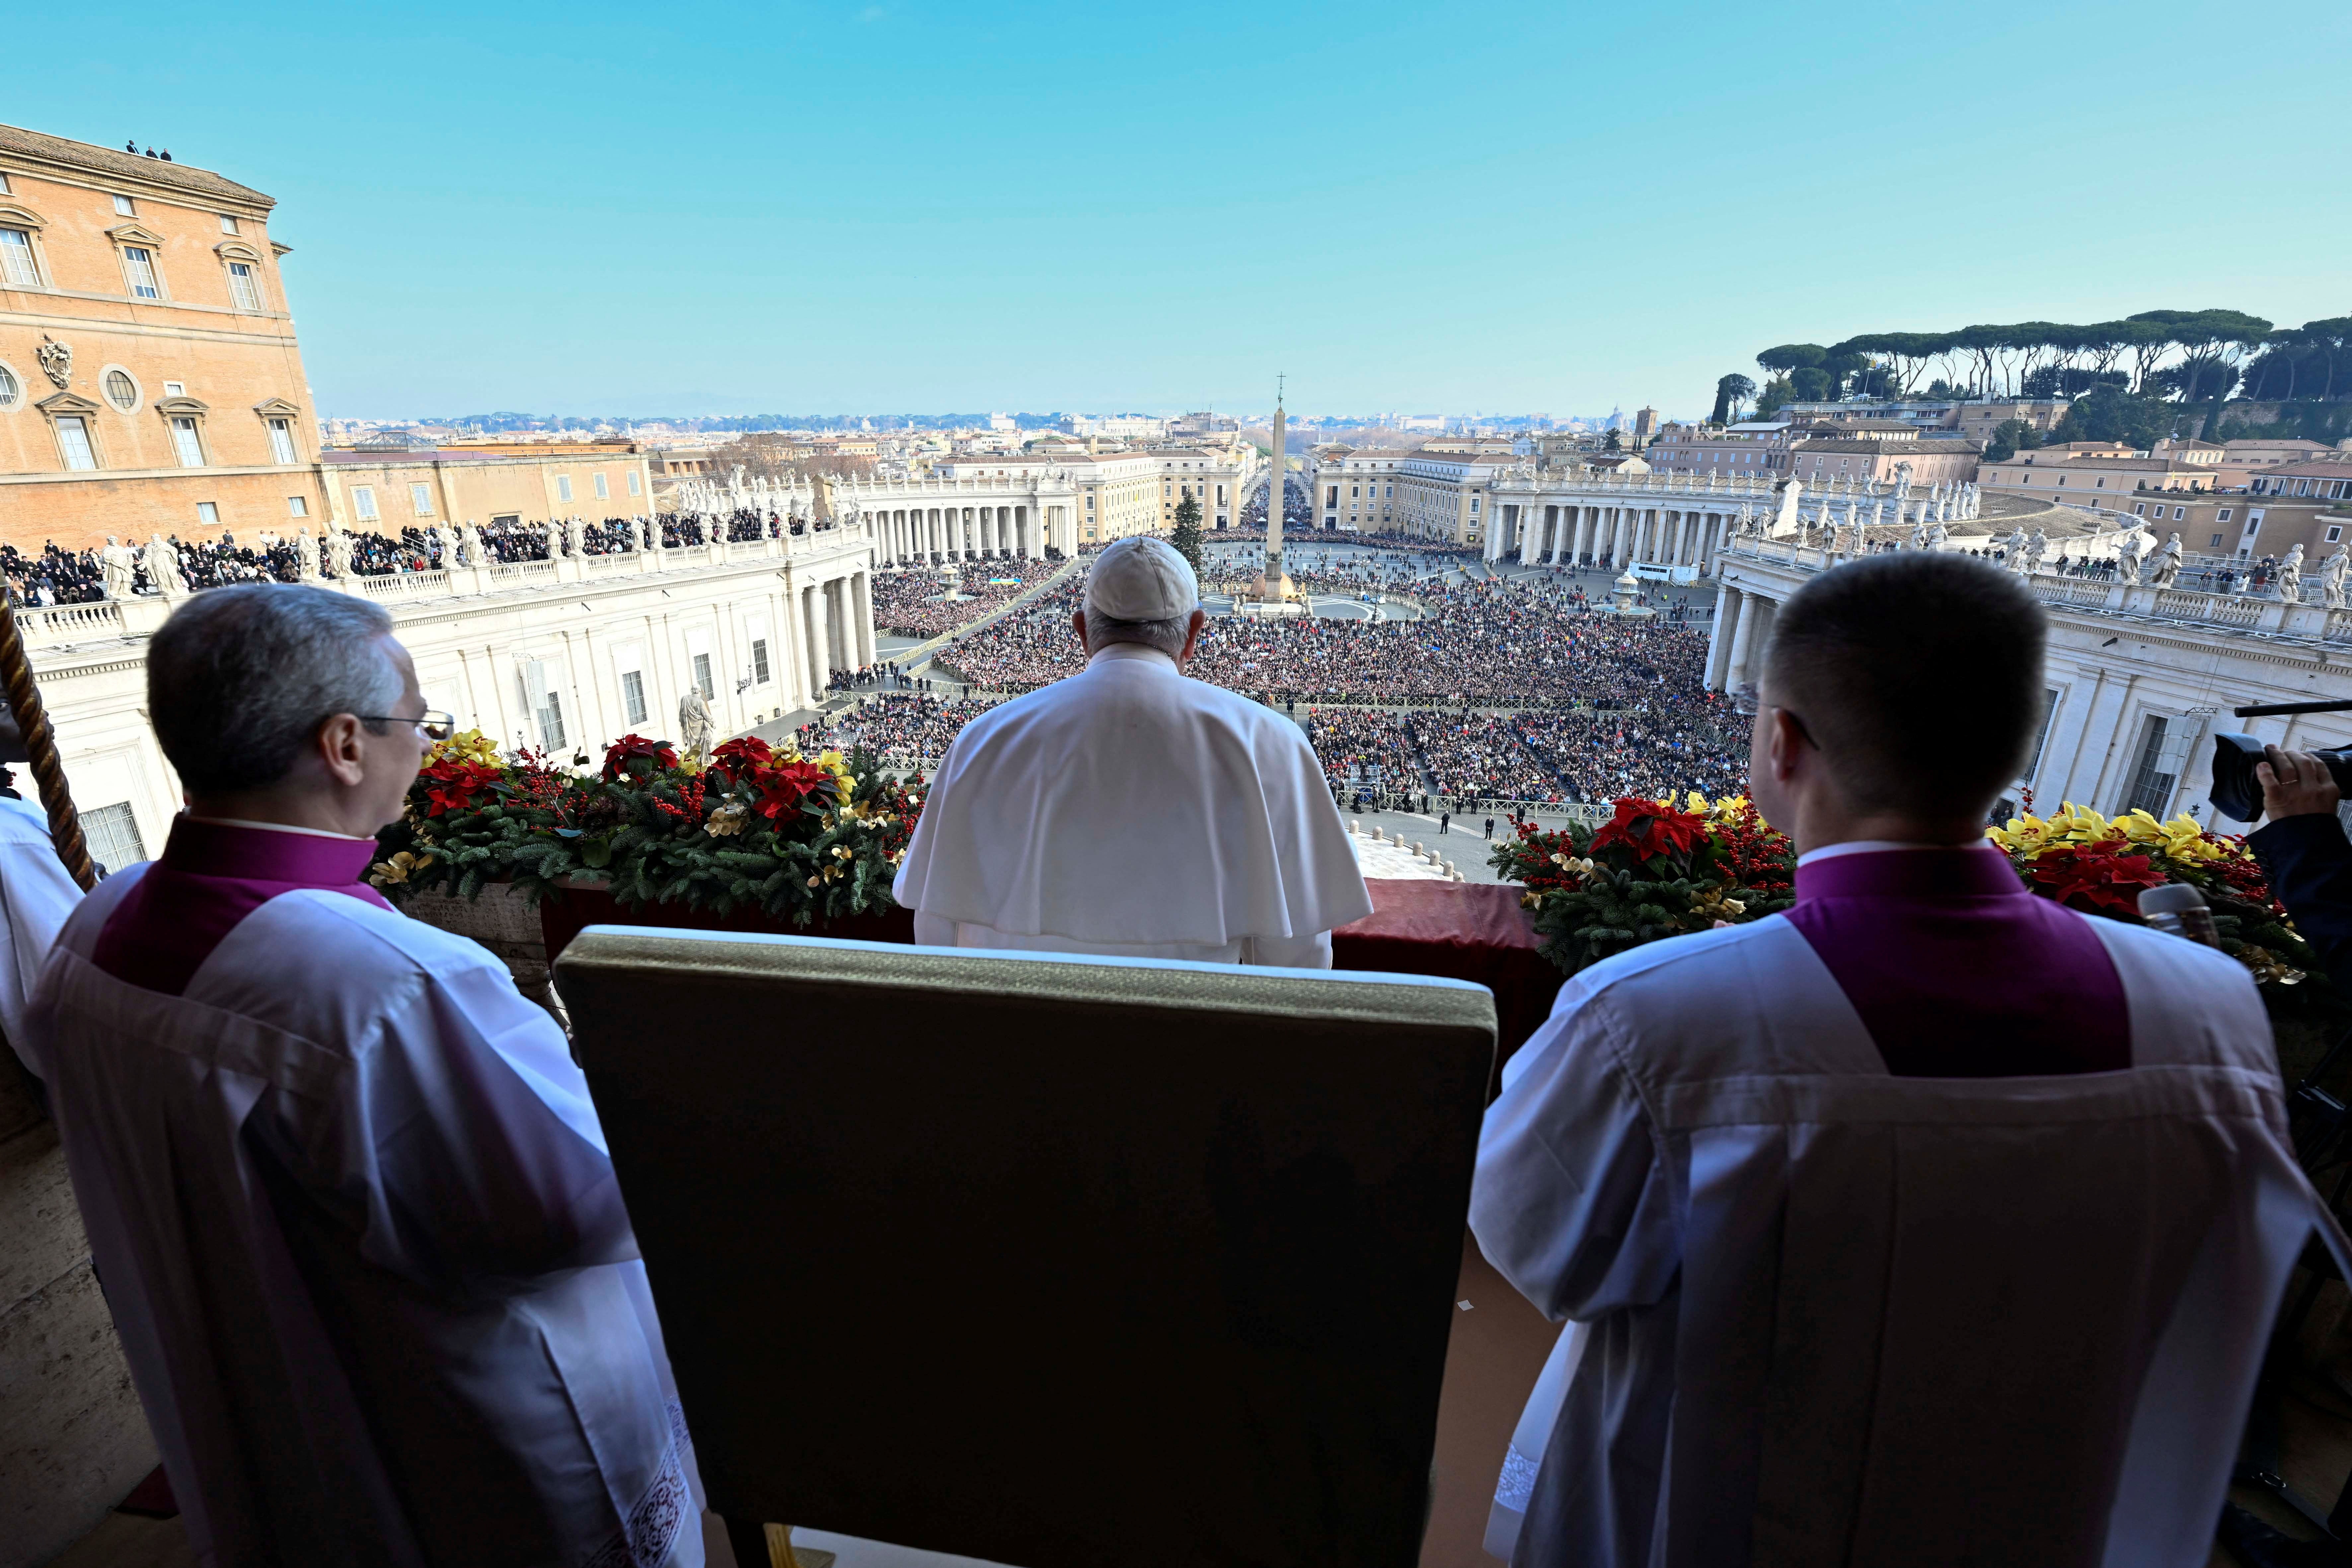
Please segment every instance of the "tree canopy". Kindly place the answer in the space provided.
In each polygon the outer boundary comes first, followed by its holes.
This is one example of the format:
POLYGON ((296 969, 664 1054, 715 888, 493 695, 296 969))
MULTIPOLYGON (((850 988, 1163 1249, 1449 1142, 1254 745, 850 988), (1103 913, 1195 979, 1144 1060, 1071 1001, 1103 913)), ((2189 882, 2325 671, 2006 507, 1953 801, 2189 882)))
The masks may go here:
POLYGON ((2352 396, 2352 316, 2326 319, 2280 331, 2257 315, 2218 309, 2147 310, 2116 321, 2079 325, 2044 321, 1976 324, 1943 331, 1865 332, 1829 345, 1784 342, 1757 354, 1759 366, 1789 383, 1795 398, 1809 400, 1862 395, 1906 397, 1926 375, 1948 392, 1975 396, 2082 397, 2106 387, 2135 396, 2219 403, 2243 374, 2249 396, 2352 396))

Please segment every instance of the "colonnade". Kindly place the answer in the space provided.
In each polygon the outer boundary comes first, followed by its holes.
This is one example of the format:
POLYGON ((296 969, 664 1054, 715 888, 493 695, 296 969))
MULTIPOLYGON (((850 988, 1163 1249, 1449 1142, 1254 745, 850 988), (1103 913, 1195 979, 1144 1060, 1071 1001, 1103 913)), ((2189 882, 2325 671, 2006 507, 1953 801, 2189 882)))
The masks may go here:
POLYGON ((1698 568, 1702 574, 1712 574, 1717 553, 1735 535, 1739 521, 1737 513, 1647 505, 1497 501, 1500 521, 1488 531, 1486 559, 1499 560, 1516 544, 1521 564, 1628 566, 1636 563, 1698 568))
POLYGON ((1759 595, 1753 589, 1720 585, 1711 632, 1704 683, 1709 690, 1730 691, 1754 686, 1777 612, 1777 601, 1759 595))
POLYGON ((870 572, 864 570, 802 586, 799 590, 797 624, 803 631, 800 651, 804 659, 811 689, 820 700, 833 672, 871 666, 877 662, 872 613, 870 572))
POLYGON ((925 563, 993 557, 1045 559, 1048 541, 1038 522, 1038 509, 1028 505, 980 505, 880 509, 871 513, 881 558, 887 563, 925 563))

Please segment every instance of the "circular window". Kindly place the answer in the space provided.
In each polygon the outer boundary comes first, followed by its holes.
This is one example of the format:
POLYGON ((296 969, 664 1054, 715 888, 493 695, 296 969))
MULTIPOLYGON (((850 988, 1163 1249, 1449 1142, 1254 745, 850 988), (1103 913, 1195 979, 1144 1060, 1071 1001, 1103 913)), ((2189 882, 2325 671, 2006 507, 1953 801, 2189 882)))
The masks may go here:
POLYGON ((127 413, 135 409, 140 402, 140 391, 137 384, 127 371, 117 367, 107 370, 102 378, 103 390, 109 401, 120 410, 127 413))
POLYGON ((22 383, 10 367, 0 363, 0 410, 15 409, 22 400, 22 383))

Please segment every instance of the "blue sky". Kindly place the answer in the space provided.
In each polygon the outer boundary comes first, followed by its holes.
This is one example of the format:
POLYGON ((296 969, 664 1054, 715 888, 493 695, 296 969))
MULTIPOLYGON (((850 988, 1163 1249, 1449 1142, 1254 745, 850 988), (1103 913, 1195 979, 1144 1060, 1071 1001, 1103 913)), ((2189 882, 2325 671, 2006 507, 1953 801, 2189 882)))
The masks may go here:
POLYGON ((2352 312, 2352 202, 2335 89, 2352 59, 2352 7, 2285 0, 2235 13, 2163 1, 2042 6, 926 5, 885 4, 160 9, 117 27, 56 6, 12 16, 6 120, 105 143, 133 136, 271 193, 310 379, 325 414, 1173 409, 1265 407, 1277 370, 1303 411, 1704 412, 1714 379, 1770 343, 1990 321, 2104 319, 2149 308, 2231 306, 2285 322, 2352 312))

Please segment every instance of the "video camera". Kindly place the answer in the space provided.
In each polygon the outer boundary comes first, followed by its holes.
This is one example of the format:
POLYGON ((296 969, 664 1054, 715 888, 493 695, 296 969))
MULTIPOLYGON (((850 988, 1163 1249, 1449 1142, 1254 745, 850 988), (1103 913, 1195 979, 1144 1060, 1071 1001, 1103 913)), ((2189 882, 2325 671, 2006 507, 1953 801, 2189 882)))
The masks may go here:
MULTIPOLYGON (((2263 813, 2263 790, 2254 767, 2265 759, 2265 742, 2248 734, 2221 732, 2216 734, 2210 799, 2216 811, 2235 820, 2252 823, 2263 813)), ((2243 718, 2352 710, 2352 700, 2321 700, 2233 708, 2233 716, 2243 718)), ((2352 798, 2352 747, 2319 751, 2314 753, 2326 767, 2346 798, 2352 798)))

